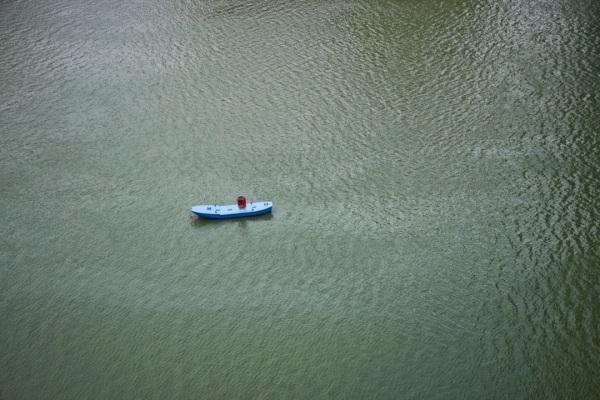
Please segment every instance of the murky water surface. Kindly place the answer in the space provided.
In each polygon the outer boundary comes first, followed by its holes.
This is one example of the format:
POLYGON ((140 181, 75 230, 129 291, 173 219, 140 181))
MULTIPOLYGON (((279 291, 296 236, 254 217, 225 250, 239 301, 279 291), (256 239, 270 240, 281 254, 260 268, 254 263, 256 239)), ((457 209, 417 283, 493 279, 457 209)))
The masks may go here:
POLYGON ((596 398, 600 392, 600 30, 600 3, 592 0, 432 1, 114 1, 19 0, 0 3, 0 399, 51 398, 288 398, 415 398, 596 398), (276 203, 271 217, 215 223, 190 221, 187 209, 197 203, 232 202, 238 194, 276 203))

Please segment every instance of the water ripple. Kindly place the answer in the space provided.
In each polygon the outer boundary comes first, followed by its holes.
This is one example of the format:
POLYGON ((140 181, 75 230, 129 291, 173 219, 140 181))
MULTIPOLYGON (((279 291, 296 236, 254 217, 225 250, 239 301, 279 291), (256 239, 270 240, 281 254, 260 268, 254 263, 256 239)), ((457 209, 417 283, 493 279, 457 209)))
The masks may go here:
POLYGON ((597 120, 599 45, 597 2, 504 1, 498 2, 232 1, 34 2, 23 0, 0 4, 0 230, 0 315, 7 328, 0 332, 0 358, 7 367, 0 374, 0 398, 71 397, 192 397, 357 398, 512 397, 589 397, 598 392, 598 281, 600 218, 597 120), (230 202, 238 194, 276 202, 273 215, 258 219, 222 222, 188 221, 187 210, 195 203, 230 202))

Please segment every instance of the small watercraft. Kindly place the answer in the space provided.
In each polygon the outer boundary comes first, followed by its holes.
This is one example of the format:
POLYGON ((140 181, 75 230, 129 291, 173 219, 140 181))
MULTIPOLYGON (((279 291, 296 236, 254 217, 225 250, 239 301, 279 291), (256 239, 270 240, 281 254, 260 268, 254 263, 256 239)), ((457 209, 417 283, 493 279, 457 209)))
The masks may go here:
POLYGON ((237 199, 237 204, 227 205, 218 205, 214 204, 210 205, 196 205, 191 208, 191 212, 196 216, 209 219, 221 219, 245 217, 256 216, 266 214, 272 211, 273 202, 265 201, 259 201, 247 202, 245 196, 239 196, 237 199))

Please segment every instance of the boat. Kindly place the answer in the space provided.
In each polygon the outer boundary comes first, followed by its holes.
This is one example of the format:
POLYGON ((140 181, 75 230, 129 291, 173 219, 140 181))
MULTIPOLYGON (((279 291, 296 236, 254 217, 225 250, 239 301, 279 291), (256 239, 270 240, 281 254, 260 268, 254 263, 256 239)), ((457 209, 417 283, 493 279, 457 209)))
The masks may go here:
POLYGON ((238 196, 236 204, 226 205, 219 205, 215 204, 205 205, 196 205, 191 208, 191 212, 198 217, 209 219, 222 219, 246 217, 257 216, 266 214, 272 211, 273 202, 267 201, 257 201, 247 202, 245 196, 238 196))

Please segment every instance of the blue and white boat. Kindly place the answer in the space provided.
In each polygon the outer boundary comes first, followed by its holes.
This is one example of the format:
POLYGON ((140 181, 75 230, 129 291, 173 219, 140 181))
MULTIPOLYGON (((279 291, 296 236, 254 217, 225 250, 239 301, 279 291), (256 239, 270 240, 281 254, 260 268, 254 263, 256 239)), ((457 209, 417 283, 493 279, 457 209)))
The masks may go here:
POLYGON ((237 204, 225 205, 218 205, 214 204, 210 205, 196 205, 191 208, 191 212, 196 216, 209 219, 223 219, 245 217, 256 216, 266 214, 272 211, 273 202, 265 201, 246 202, 246 200, 243 196, 237 197, 237 204))

